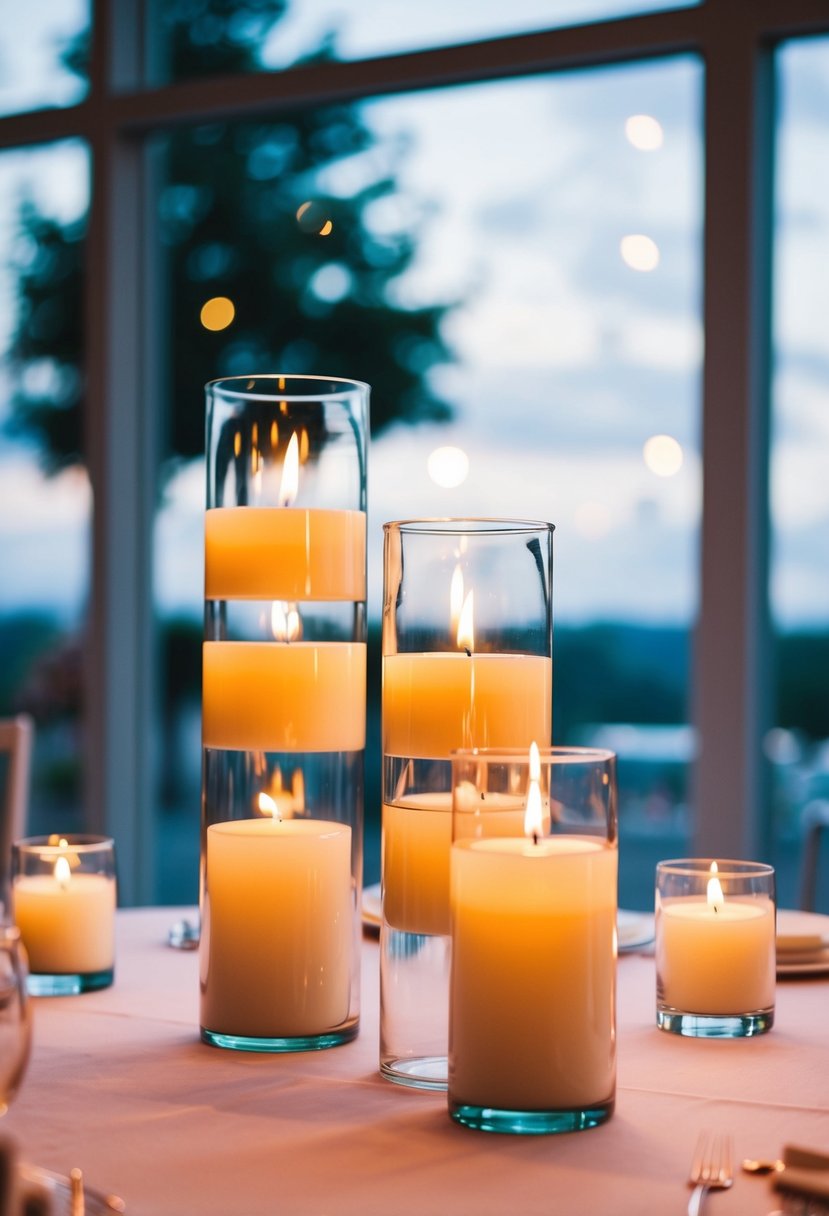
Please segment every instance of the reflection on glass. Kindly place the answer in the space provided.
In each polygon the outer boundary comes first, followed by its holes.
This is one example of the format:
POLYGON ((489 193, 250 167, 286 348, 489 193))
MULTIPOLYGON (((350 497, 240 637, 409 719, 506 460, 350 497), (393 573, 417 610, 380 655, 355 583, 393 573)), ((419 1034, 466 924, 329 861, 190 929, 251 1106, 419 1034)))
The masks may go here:
POLYGON ((0 115, 55 106, 70 106, 82 100, 88 90, 87 51, 90 20, 90 0, 51 0, 26 6, 24 19, 12 20, 13 1, 5 0, 3 14, 7 19, 0 23, 0 115))
MULTIPOLYGON (((783 905, 797 903, 803 823, 815 806, 829 801, 829 707, 824 676, 829 667, 829 409, 829 334, 825 326, 829 310, 829 284, 825 272, 829 251, 829 128, 826 117, 829 100, 829 38, 790 43, 777 54, 780 96, 777 163, 774 321, 773 436, 771 455, 772 569, 772 608, 777 637, 776 722, 765 743, 773 774, 773 856, 783 905)), ((829 883, 818 884, 819 907, 829 912, 829 883)), ((829 852, 822 852, 824 875, 829 852)))
MULTIPOLYGON (((687 851, 686 778, 694 747, 687 724, 688 631, 696 610, 697 588, 700 171, 698 142, 701 69, 689 59, 662 63, 449 89, 281 116, 278 122, 203 128, 178 134, 168 147, 169 175, 158 202, 170 273, 170 308, 179 321, 168 409, 174 464, 157 518, 156 601, 170 681, 163 739, 165 783, 164 859, 171 884, 158 895, 174 899, 180 874, 196 870, 174 859, 176 838, 197 851, 202 472, 191 460, 201 449, 200 383, 213 376, 261 369, 357 375, 373 384, 369 537, 388 519, 462 514, 550 519, 559 527, 555 741, 592 743, 601 723, 620 733, 620 761, 623 903, 650 903, 654 860, 687 851), (622 236, 646 231, 662 254, 655 274, 633 274, 618 255, 622 236), (657 433, 668 435, 682 449, 683 465, 670 477, 656 476, 642 458, 643 445, 657 433), (652 115, 663 133, 663 146, 643 155, 625 133, 626 118, 652 115), (237 315, 229 329, 209 333, 198 320, 204 300, 221 295, 233 300, 237 315), (436 449, 459 449, 451 476, 435 471, 436 449), (306 232, 296 216, 308 201, 321 208, 306 232)), ((379 785, 367 800, 367 882, 380 876, 377 837, 379 785)), ((369 559, 369 634, 379 632, 379 562, 369 559)), ((367 741, 380 719, 378 684, 367 741)))
POLYGON ((89 585, 88 559, 91 496, 80 443, 83 240, 87 200, 87 153, 77 142, 0 155, 0 262, 6 270, 0 281, 0 353, 2 360, 0 403, 0 644, 0 716, 27 710, 35 718, 36 736, 29 829, 38 832, 77 830, 83 828, 81 790, 83 633, 89 585))

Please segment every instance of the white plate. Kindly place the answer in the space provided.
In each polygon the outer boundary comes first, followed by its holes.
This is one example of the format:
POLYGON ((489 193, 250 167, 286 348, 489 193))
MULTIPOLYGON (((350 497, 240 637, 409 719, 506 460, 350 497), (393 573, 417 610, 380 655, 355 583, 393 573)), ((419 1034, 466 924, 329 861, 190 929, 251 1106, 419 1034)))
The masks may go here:
POLYGON ((654 914, 620 909, 617 912, 618 953, 631 952, 651 943, 654 938, 654 914))
MULTIPOLYGON (((654 936, 654 915, 619 909, 617 922, 618 930, 619 951, 623 952, 635 950, 651 942, 654 936)), ((365 928, 371 930, 379 929, 382 918, 381 888, 379 883, 364 888, 362 900, 362 921, 365 928)))
POLYGON ((824 950, 812 961, 802 961, 792 962, 778 956, 776 970, 778 978, 792 978, 814 976, 829 976, 829 950, 824 950))
POLYGON ((821 914, 793 909, 777 909, 777 975, 781 978, 792 978, 829 975, 829 916, 821 914), (810 951, 808 947, 813 943, 815 948, 810 951))

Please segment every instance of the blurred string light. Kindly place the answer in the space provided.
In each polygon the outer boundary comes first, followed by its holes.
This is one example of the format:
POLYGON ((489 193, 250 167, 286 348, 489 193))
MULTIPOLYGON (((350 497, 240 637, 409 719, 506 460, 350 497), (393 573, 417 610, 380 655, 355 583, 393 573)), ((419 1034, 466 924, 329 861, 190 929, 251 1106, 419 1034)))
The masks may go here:
POLYGON ((220 331, 225 329, 233 322, 235 315, 235 307, 232 301, 226 297, 213 297, 205 302, 201 308, 200 317, 202 326, 211 331, 220 331))
POLYGON ((625 124, 625 133, 628 140, 636 149, 643 151, 653 151, 659 149, 663 143, 663 129, 660 123, 652 116, 641 114, 629 116, 625 124))
POLYGON ((668 435, 661 434, 653 436, 646 441, 643 448, 643 455, 645 463, 649 470, 658 476, 666 478, 671 477, 678 473, 683 463, 683 449, 676 439, 668 435))
POLYGON ((296 220, 302 232, 312 235, 327 236, 333 231, 333 222, 320 204, 310 199, 302 203, 296 213, 296 220))
POLYGON ((443 488, 454 488, 460 485, 466 480, 469 470, 469 459, 467 455, 462 449, 452 446, 443 446, 435 449, 431 452, 427 460, 427 470, 430 478, 437 485, 443 488))
POLYGON ((623 261, 632 269, 642 272, 648 272, 653 270, 658 266, 660 258, 658 246, 651 238, 640 234, 631 234, 623 237, 620 243, 620 250, 623 261))

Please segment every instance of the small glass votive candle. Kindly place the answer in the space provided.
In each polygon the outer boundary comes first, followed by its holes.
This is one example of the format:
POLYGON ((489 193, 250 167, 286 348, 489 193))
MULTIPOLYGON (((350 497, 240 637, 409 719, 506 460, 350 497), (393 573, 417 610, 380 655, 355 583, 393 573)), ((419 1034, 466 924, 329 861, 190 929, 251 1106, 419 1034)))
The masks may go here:
POLYGON ((12 909, 29 961, 28 991, 33 995, 71 995, 111 986, 114 976, 116 889, 114 843, 110 837, 83 835, 29 837, 12 844, 12 909))
POLYGON ((751 1036, 768 1031, 773 1026, 776 976, 775 894, 773 867, 749 861, 698 859, 660 861, 656 869, 655 938, 657 989, 657 1024, 662 1030, 690 1037, 730 1038, 751 1036))

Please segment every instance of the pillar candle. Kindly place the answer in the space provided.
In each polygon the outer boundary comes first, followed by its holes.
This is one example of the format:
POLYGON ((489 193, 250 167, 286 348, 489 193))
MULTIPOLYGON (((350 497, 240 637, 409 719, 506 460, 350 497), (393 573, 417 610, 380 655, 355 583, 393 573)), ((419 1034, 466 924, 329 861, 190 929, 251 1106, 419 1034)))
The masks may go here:
POLYGON ((82 975, 109 970, 113 967, 115 954, 114 927, 116 900, 116 880, 106 875, 72 872, 67 863, 61 875, 41 874, 19 876, 13 882, 14 916, 29 958, 31 973, 82 975))
POLYGON ((742 1014, 772 1008, 775 1000, 775 918, 773 901, 766 896, 728 898, 713 904, 703 895, 660 899, 657 908, 656 960, 660 986, 660 999, 668 1006, 681 1012, 717 1015, 742 1014))
POLYGON ((294 601, 357 601, 365 599, 366 515, 360 511, 267 507, 213 507, 205 512, 205 599, 248 599, 294 601))
MULTIPOLYGON (((450 934, 450 864, 452 793, 425 793, 404 796, 383 806, 382 843, 383 904, 385 920, 396 930, 417 934, 450 934)), ((488 794, 487 799, 488 820, 491 832, 495 816, 503 814, 501 828, 504 834, 516 835, 521 832, 524 818, 524 799, 520 796, 488 794)))
POLYGON ((533 739, 543 741, 551 738, 552 662, 548 657, 522 654, 446 652, 403 652, 383 658, 383 750, 386 755, 410 757, 447 757, 455 748, 528 746, 533 739))
POLYGON ((351 828, 335 821, 253 819, 218 823, 207 827, 205 892, 201 950, 202 1025, 214 1033, 256 1038, 317 1036, 342 1025, 348 1018, 354 950, 354 899, 351 876, 351 828))
POLYGON ((339 643, 208 641, 203 645, 203 737, 204 747, 289 752, 332 752, 361 750, 365 744, 366 643, 339 643))
POLYGON ((451 1102, 508 1110, 545 1110, 583 1106, 608 1100, 614 1092, 615 934, 617 851, 591 837, 568 836, 533 839, 457 839, 451 848, 452 966, 450 999, 449 1092, 451 1102))

